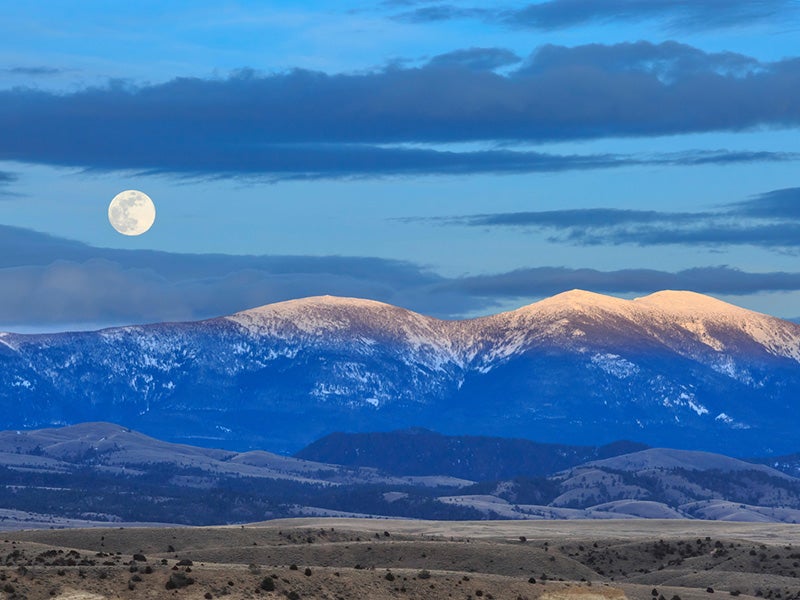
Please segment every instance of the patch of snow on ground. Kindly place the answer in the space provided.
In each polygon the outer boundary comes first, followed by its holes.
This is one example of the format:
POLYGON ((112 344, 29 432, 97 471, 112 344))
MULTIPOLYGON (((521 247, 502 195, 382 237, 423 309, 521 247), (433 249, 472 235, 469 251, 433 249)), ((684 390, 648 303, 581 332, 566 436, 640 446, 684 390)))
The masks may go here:
POLYGON ((754 383, 753 378, 747 370, 742 369, 738 369, 736 364, 732 357, 727 355, 723 355, 710 365, 712 369, 731 378, 746 384, 751 385, 754 383))
POLYGON ((32 383, 26 379, 22 378, 18 376, 15 376, 15 380, 11 383, 12 387, 21 387, 27 389, 32 389, 32 383))
POLYGON ((7 333, 0 333, 0 343, 15 351, 18 351, 18 347, 17 347, 8 340, 4 338, 7 338, 9 334, 7 333))
POLYGON ((690 321, 680 323, 681 327, 695 335, 699 341, 715 350, 720 351, 724 350, 725 347, 723 343, 709 334, 704 323, 701 321, 690 321))
POLYGON ((701 404, 695 402, 694 400, 690 399, 688 402, 689 407, 696 412, 698 416, 701 416, 709 413, 708 409, 701 404))
POLYGON ((605 372, 620 379, 629 378, 639 372, 639 367, 633 363, 618 355, 610 353, 604 353, 602 354, 596 354, 591 357, 591 362, 596 366, 605 372))

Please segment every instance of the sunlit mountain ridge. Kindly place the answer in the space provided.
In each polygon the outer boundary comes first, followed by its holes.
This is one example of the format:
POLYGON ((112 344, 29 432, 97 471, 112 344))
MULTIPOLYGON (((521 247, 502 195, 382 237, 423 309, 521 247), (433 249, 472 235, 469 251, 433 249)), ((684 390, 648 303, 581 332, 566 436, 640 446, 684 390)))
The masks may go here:
POLYGON ((623 437, 649 444, 741 454, 745 443, 749 455, 796 452, 792 442, 800 420, 795 404, 800 385, 800 325, 690 292, 666 291, 630 301, 574 289, 516 310, 478 319, 443 321, 375 301, 324 296, 277 303, 206 321, 123 327, 90 332, 37 335, 2 334, 0 338, 0 376, 7 384, 0 390, 1 428, 40 427, 98 420, 114 421, 169 440, 240 449, 257 448, 291 452, 332 431, 372 431, 421 426, 445 432, 530 437, 552 442, 601 444, 623 437))

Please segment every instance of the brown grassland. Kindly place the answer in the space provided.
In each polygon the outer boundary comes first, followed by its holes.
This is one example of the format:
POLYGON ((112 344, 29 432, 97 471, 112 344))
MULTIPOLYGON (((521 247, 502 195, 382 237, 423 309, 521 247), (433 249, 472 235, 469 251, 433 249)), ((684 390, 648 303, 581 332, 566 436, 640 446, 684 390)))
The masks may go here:
POLYGON ((280 520, 242 526, 183 528, 125 528, 12 531, 0 533, 0 598, 95 600, 110 598, 293 598, 348 599, 592 600, 615 599, 712 600, 720 595, 743 598, 800 599, 800 527, 794 525, 689 521, 626 520, 618 521, 498 521, 462 522, 313 518, 280 520))

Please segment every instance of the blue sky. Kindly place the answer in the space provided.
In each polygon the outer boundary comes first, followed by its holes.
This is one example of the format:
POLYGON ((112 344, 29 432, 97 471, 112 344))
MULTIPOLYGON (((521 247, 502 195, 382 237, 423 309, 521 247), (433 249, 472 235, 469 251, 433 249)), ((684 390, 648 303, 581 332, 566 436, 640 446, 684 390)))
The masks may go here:
POLYGON ((631 298, 665 288, 692 289, 782 317, 800 317, 800 143, 800 3, 793 0, 551 0, 544 2, 334 1, 278 2, 50 2, 8 5, 0 31, 0 329, 34 331, 209 317, 279 300, 326 293, 374 298, 444 318, 493 313, 577 287, 631 298), (153 197, 159 214, 151 231, 135 239, 116 234, 106 220, 106 206, 115 193, 133 187, 153 197))

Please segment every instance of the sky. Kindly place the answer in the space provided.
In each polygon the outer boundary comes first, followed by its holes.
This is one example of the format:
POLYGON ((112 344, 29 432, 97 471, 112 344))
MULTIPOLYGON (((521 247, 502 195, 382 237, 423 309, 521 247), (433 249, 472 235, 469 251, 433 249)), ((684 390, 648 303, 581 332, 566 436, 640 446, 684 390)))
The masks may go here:
POLYGON ((0 26, 0 331, 36 332, 209 318, 277 301, 326 294, 376 299, 440 318, 464 318, 510 310, 574 287, 629 298, 665 289, 693 290, 782 318, 800 318, 800 0, 551 0, 532 2, 461 0, 150 1, 6 1, 0 26), (140 236, 120 236, 107 221, 107 205, 118 192, 138 188, 154 199, 158 216, 151 230, 140 236))

